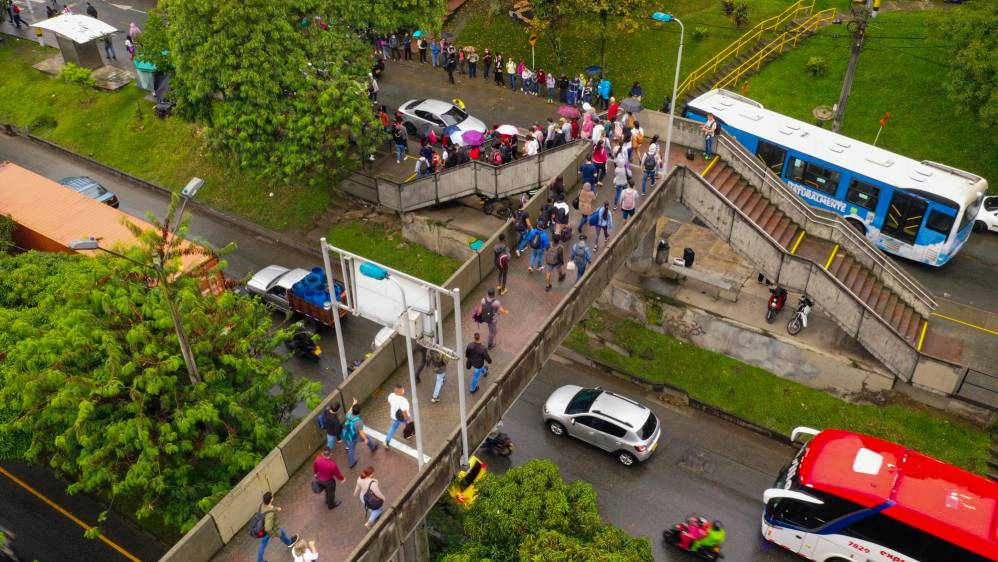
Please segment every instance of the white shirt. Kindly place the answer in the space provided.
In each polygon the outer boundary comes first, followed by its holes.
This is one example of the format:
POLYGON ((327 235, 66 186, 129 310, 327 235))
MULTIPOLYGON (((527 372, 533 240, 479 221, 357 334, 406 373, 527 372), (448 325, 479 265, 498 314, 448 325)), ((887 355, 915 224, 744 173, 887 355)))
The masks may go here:
POLYGON ((530 137, 526 144, 526 156, 532 156, 538 154, 538 143, 535 137, 530 137))
POLYGON ((318 559, 318 553, 308 547, 301 556, 293 554, 294 562, 310 562, 314 561, 318 559))
POLYGON ((650 154, 654 156, 658 154, 659 148, 658 144, 656 143, 650 143, 648 148, 647 150, 647 154, 650 154))
POLYGON ((595 123, 592 133, 592 141, 595 146, 602 140, 604 132, 603 126, 595 123))
POLYGON ((401 409, 404 412, 410 412, 410 405, 408 400, 403 396, 393 393, 388 395, 389 410, 389 416, 391 420, 396 420, 396 412, 401 409))

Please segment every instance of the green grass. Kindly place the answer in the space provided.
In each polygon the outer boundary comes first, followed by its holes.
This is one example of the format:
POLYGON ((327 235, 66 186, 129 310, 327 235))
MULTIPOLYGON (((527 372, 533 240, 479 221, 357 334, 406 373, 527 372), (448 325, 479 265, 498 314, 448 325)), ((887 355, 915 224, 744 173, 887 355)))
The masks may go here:
POLYGON ((437 254, 420 245, 405 240, 400 232, 389 229, 382 225, 360 222, 344 222, 329 231, 327 241, 333 245, 432 283, 442 285, 462 264, 458 260, 437 254))
MULTIPOLYGON (((605 73, 612 83, 615 95, 619 98, 626 94, 634 80, 640 81, 645 89, 647 106, 658 110, 666 94, 671 94, 679 39, 679 26, 653 23, 650 19, 631 34, 617 31, 615 19, 609 18, 608 26, 605 73)), ((781 12, 793 3, 789 0, 743 0, 749 7, 749 23, 740 30, 722 13, 720 0, 673 0, 662 5, 683 21, 686 31, 682 65, 683 75, 697 67, 760 21, 781 12), (705 28, 708 34, 704 39, 693 39, 693 30, 699 27, 705 28)), ((486 48, 530 62, 531 52, 527 39, 531 33, 526 26, 513 21, 506 13, 508 7, 499 15, 490 17, 486 1, 478 0, 461 9, 468 11, 467 20, 456 39, 458 45, 472 44, 482 50, 486 48)), ((600 64, 600 29, 597 16, 570 18, 560 33, 565 63, 557 64, 549 32, 542 33, 536 47, 536 65, 541 68, 571 75, 590 65, 600 64)), ((843 3, 832 0, 816 0, 816 9, 843 3)))
MULTIPOLYGON (((989 133, 978 126, 971 114, 957 113, 956 106, 947 99, 942 87, 950 55, 950 44, 939 33, 938 21, 948 10, 885 12, 873 20, 864 51, 861 55, 844 122, 843 134, 865 142, 873 142, 879 127, 878 119, 888 110, 892 116, 879 139, 878 146, 918 160, 928 159, 981 175, 990 181, 992 194, 998 179, 998 147, 989 133)), ((849 41, 842 26, 829 26, 794 50, 763 67, 759 73, 749 78, 749 96, 768 108, 813 123, 812 109, 819 105, 833 105, 837 100, 850 54, 849 41), (806 60, 813 56, 822 56, 828 63, 828 72, 824 77, 814 78, 804 72, 806 60)))
POLYGON ((272 229, 305 228, 311 225, 313 216, 325 210, 329 200, 329 187, 275 186, 254 180, 250 175, 229 165, 224 158, 208 154, 206 142, 200 128, 177 117, 159 119, 154 116, 151 103, 143 100, 145 92, 131 84, 114 93, 86 89, 76 84, 68 84, 31 68, 32 64, 56 54, 55 49, 44 49, 31 42, 8 38, 0 46, 0 122, 30 127, 35 134, 141 178, 174 190, 182 188, 193 175, 205 179, 205 186, 199 194, 198 201, 272 229), (141 121, 137 117, 137 107, 141 114, 141 121))
POLYGON ((666 383, 683 390, 699 400, 771 429, 787 434, 796 426, 844 429, 872 435, 902 444, 944 461, 978 473, 985 473, 990 439, 985 430, 914 403, 893 400, 884 406, 848 403, 827 393, 779 377, 764 370, 650 330, 635 322, 593 309, 587 319, 574 329, 566 341, 568 347, 600 362, 653 383, 666 383), (603 335, 626 350, 629 355, 621 354, 601 345, 587 334, 586 330, 603 335), (647 361, 641 354, 653 357, 647 361))

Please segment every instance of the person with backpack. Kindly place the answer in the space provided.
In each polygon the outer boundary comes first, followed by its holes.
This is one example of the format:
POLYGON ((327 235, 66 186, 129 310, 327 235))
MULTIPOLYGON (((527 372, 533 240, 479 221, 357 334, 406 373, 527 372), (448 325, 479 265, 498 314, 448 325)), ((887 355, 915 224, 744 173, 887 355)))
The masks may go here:
POLYGON ((340 406, 340 402, 332 402, 326 410, 319 415, 317 420, 319 428, 326 432, 326 449, 334 450, 336 442, 342 432, 343 425, 339 418, 338 413, 340 406))
POLYGON ((424 38, 420 37, 417 41, 417 48, 419 55, 419 60, 420 64, 425 64, 427 61, 427 43, 424 38))
POLYGON ((392 135, 395 148, 397 165, 405 158, 407 151, 408 133, 404 126, 404 125, 400 118, 396 118, 392 130, 392 135))
POLYGON ((283 509, 273 504, 273 493, 268 491, 263 496, 258 511, 251 520, 249 527, 250 535, 260 539, 260 543, 257 555, 257 562, 264 562, 264 555, 271 537, 279 537, 283 544, 289 547, 293 546, 299 538, 298 534, 289 537, 279 523, 279 514, 283 509))
POLYGON ((477 392, 480 378, 487 375, 488 371, 488 364, 491 364, 492 359, 485 346, 482 345, 480 333, 476 332, 473 337, 473 341, 468 344, 465 351, 466 362, 465 369, 473 369, 472 378, 469 391, 472 395, 477 392))
POLYGON ((578 240, 571 248, 569 254, 571 262, 574 264, 577 276, 576 283, 577 284, 585 272, 588 265, 592 260, 592 253, 586 241, 588 237, 583 233, 579 233, 578 240))
POLYGON ((558 270, 558 282, 563 281, 566 275, 564 271, 565 258, 564 251, 564 247, 560 238, 556 238, 553 243, 545 252, 545 292, 550 291, 552 287, 552 273, 558 270))
POLYGON ((638 192, 634 187, 634 180, 628 180, 628 186, 622 191, 620 199, 620 207, 622 212, 622 216, 625 221, 636 212, 637 200, 639 196, 638 192))
POLYGON ((410 404, 408 399, 404 397, 405 391, 403 385, 396 384, 392 393, 387 396, 387 400, 389 407, 389 412, 391 423, 385 437, 385 443, 386 449, 390 449, 390 443, 399 427, 404 424, 407 425, 412 422, 412 417, 410 413, 410 404))
POLYGON ((343 426, 341 435, 348 454, 348 458, 349 468, 353 468, 357 463, 355 455, 357 441, 359 440, 366 444, 372 453, 378 449, 379 445, 373 439, 369 439, 364 431, 364 424, 360 415, 361 409, 355 397, 351 406, 347 413, 343 426))
POLYGON ((476 312, 476 315, 480 323, 486 324, 488 328, 488 350, 495 348, 495 341, 497 333, 497 325, 499 315, 507 314, 508 310, 503 307, 501 302, 496 297, 496 289, 489 288, 485 297, 483 297, 476 312))
POLYGON ((714 139, 718 129, 718 124, 713 113, 708 113, 706 122, 700 127, 704 135, 705 143, 704 159, 709 160, 713 155, 713 149, 714 139))
POLYGON ((341 502, 335 499, 336 483, 338 481, 342 483, 346 480, 332 456, 332 449, 328 448, 324 448, 320 456, 315 459, 313 463, 313 472, 315 480, 320 488, 324 491, 326 508, 331 510, 339 506, 341 502))
POLYGON ((578 198, 578 208, 581 215, 581 219, 577 230, 582 234, 587 224, 589 215, 593 213, 593 207, 596 197, 596 193, 591 183, 584 183, 578 198))
POLYGON ((514 224, 514 228, 517 234, 516 251, 516 257, 521 256, 524 249, 528 243, 528 239, 526 235, 532 228, 528 212, 525 204, 521 203, 519 207, 513 214, 514 224))
POLYGON ((593 162, 593 157, 590 153, 586 158, 585 162, 579 167, 580 178, 583 183, 588 183, 594 186, 597 180, 598 168, 593 162))
POLYGON ((494 263, 499 275, 498 282, 496 288, 500 295, 505 295, 507 292, 507 280, 509 268, 510 254, 510 250, 506 243, 506 238, 504 233, 499 233, 498 241, 494 249, 494 263))
POLYGON ((607 202, 590 217, 589 224, 596 227, 596 235, 593 247, 593 251, 598 251, 601 231, 604 236, 609 244, 610 236, 610 231, 613 227, 612 213, 610 209, 610 204, 607 202))
POLYGON ((447 357, 442 353, 434 349, 429 349, 426 354, 426 364, 432 368, 436 376, 436 380, 431 398, 431 403, 438 403, 440 400, 440 394, 446 379, 447 372, 447 357))
POLYGON ((620 202, 622 192, 628 184, 630 180, 630 165, 623 157, 623 150, 619 150, 620 157, 615 160, 614 177, 615 196, 613 203, 613 210, 616 210, 620 202))
POLYGON ((528 267, 529 274, 535 271, 542 271, 544 253, 550 245, 550 240, 545 230, 547 222, 543 222, 539 219, 537 224, 529 231, 528 235, 529 245, 531 249, 530 261, 528 267))
POLYGON ((365 515, 367 519, 364 526, 368 528, 375 523, 385 510, 387 502, 385 496, 380 489, 378 482, 374 477, 374 470, 373 466, 367 466, 358 477, 353 495, 358 496, 365 509, 365 515))
MULTIPOLYGON (((658 154, 657 149, 653 151, 650 147, 643 157, 642 166, 644 172, 642 182, 642 187, 641 194, 646 196, 648 184, 654 186, 657 176, 657 171, 662 167, 662 162, 658 154)), ((650 146, 658 146, 654 144, 650 146)), ((657 139, 657 136, 653 138, 657 139)))
POLYGON ((570 214, 570 206, 565 202, 563 194, 557 200, 553 207, 554 227, 554 232, 555 238, 559 238, 563 229, 564 229, 568 226, 570 214))

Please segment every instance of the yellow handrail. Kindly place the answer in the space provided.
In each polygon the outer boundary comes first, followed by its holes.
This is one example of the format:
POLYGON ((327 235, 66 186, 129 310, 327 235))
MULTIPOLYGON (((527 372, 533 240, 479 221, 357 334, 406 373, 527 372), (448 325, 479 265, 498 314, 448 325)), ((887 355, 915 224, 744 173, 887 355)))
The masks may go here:
POLYGON ((778 29, 787 22, 799 18, 801 13, 809 15, 813 12, 814 0, 805 5, 805 0, 799 0, 781 13, 761 21, 751 29, 719 52, 699 67, 688 74, 677 90, 677 100, 681 100, 686 93, 698 82, 703 78, 716 72, 729 58, 738 56, 742 48, 755 42, 765 33, 778 29))
POLYGON ((737 67, 717 81, 715 88, 723 88, 737 83, 742 76, 754 70, 758 70, 766 59, 775 52, 782 53, 785 46, 791 42, 795 47, 802 36, 813 31, 823 24, 833 21, 836 11, 833 7, 811 15, 809 18, 792 29, 782 33, 737 67))

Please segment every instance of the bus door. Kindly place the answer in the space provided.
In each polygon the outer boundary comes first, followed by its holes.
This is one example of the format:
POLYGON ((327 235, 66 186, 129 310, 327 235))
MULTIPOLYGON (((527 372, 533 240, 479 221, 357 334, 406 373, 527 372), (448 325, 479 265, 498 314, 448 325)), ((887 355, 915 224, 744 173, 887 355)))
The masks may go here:
POLYGON ((895 190, 887 209, 887 213, 882 228, 883 234, 910 244, 914 243, 927 208, 927 202, 921 199, 908 194, 900 190, 895 190))

